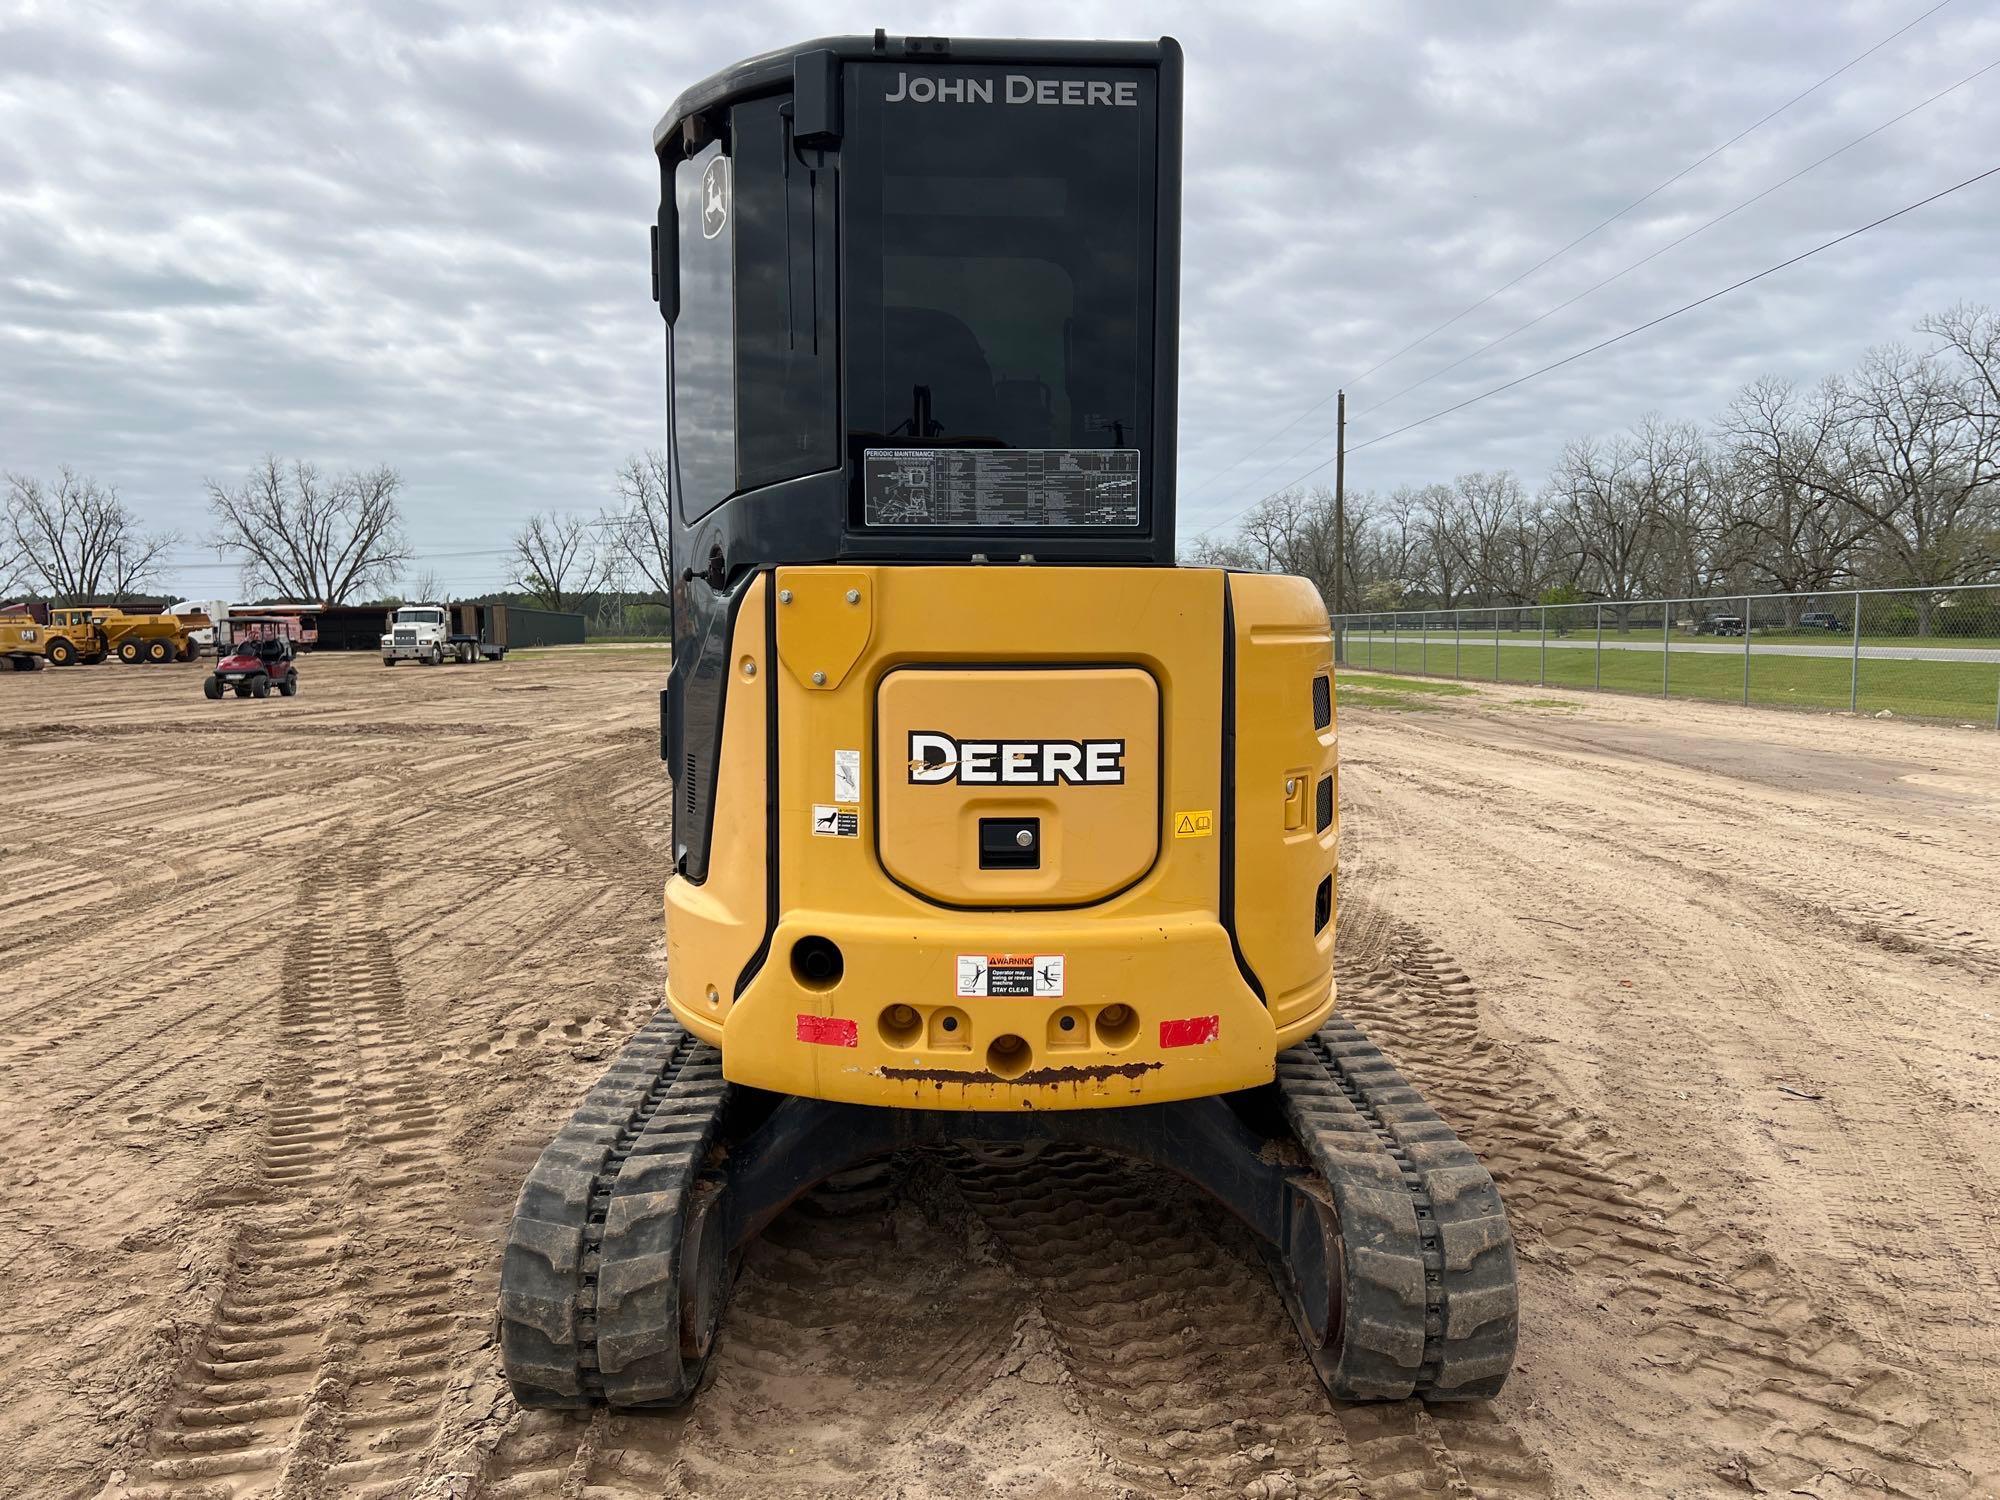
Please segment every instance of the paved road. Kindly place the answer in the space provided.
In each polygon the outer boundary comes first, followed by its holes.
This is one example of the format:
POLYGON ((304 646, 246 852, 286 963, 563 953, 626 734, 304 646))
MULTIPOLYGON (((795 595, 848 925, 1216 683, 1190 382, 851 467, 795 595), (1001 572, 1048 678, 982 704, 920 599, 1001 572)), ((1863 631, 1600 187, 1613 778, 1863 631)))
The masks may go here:
MULTIPOLYGON (((1859 653, 1865 660, 2000 663, 2000 649, 1920 645, 1901 646, 1863 645, 1859 653)), ((1751 637, 1750 646, 1752 656, 1794 656, 1849 660, 1853 653, 1852 644, 1762 643, 1751 637)), ((1671 642, 1672 653, 1743 655, 1743 640, 1688 639, 1677 637, 1671 642)), ((1411 632, 1400 634, 1401 651, 1420 650, 1427 633, 1432 653, 1452 649, 1454 637, 1448 632, 1411 632)), ((1369 640, 1379 643, 1378 649, 1390 647, 1391 634, 1349 631, 1346 636, 1350 660, 1358 648, 1365 655, 1369 640)), ((1585 633, 1562 638, 1550 636, 1549 649, 1594 650, 1597 643, 1592 635, 1585 633)), ((1603 649, 1660 653, 1659 642, 1606 640, 1602 642, 1603 649)), ((1537 636, 1518 637, 1501 636, 1499 645, 1534 650, 1541 644, 1537 636)), ((1467 635, 1457 638, 1459 649, 1494 646, 1495 638, 1489 634, 1481 636, 1467 635)))

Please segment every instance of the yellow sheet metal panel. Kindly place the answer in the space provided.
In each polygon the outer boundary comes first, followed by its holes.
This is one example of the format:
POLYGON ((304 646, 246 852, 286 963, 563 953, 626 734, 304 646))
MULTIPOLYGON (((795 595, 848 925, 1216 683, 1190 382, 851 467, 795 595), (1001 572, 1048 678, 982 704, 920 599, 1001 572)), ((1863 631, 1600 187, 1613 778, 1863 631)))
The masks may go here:
POLYGON ((779 589, 777 616, 778 650, 787 671, 799 686, 810 691, 832 691, 839 688, 868 645, 874 622, 874 581, 867 570, 820 568, 786 570, 779 589))
POLYGON ((1234 574, 1229 579, 1235 643, 1235 926, 1244 959, 1259 980, 1275 1023, 1287 1038, 1311 1031, 1331 1008, 1335 904, 1333 888, 1338 824, 1335 773, 1337 738, 1331 687, 1331 631, 1326 610, 1315 589, 1306 580, 1280 575, 1234 574), (1325 678, 1325 725, 1318 725, 1315 678, 1325 678))
POLYGON ((738 978, 763 939, 767 924, 766 802, 767 674, 771 667, 766 639, 766 578, 753 579, 737 612, 729 656, 731 675, 726 691, 708 880, 698 886, 679 876, 668 879, 665 892, 669 1000, 680 1021, 704 1040, 719 1042, 738 978), (745 663, 756 668, 746 676, 745 663))
POLYGON ((1107 898, 1140 878, 1152 865, 1160 847, 1160 696, 1152 677, 1138 668, 1042 666, 1029 668, 966 669, 909 667, 888 672, 879 687, 876 742, 877 844, 885 871, 910 890, 944 904, 979 907, 1078 905, 1107 898), (1017 867, 982 868, 981 823, 998 820, 1025 825, 990 859, 1018 859, 1017 867))
MULTIPOLYGON (((1271 1078, 1277 1049, 1302 1034, 1330 1004, 1330 935, 1312 935, 1313 882, 1331 869, 1332 832, 1316 829, 1317 793, 1270 791, 1270 770, 1331 768, 1333 731, 1313 731, 1311 678, 1328 656, 1324 613, 1284 580, 1241 579, 1235 631, 1225 630, 1223 575, 1213 570, 1011 567, 778 569, 774 587, 843 605, 850 587, 870 600, 870 626, 850 667, 770 670, 756 607, 739 614, 718 786, 714 874, 700 890, 669 883, 670 999, 686 1024, 723 1047, 725 1076, 756 1087, 863 1103, 962 1109, 1095 1108, 1250 1088, 1271 1078), (995 664, 1020 678, 1021 708, 1054 722, 1095 713, 1098 695, 1045 694, 1042 680, 1063 677, 1134 697, 1115 713, 1143 719, 1139 683, 1152 684, 1158 782, 1149 806, 1105 815, 1102 838, 1144 853, 1142 873, 1089 907, 976 910, 897 883, 883 858, 903 858, 900 796, 886 785, 911 760, 906 736, 884 740, 876 715, 894 678, 974 674, 995 664), (1237 652, 1237 800, 1249 796, 1256 835, 1226 819, 1222 717, 1225 649, 1237 652), (778 924, 761 965, 737 998, 729 992, 763 937, 765 807, 776 815, 778 924), (1244 952, 1276 1003, 1275 1015, 1251 989, 1219 915, 1224 859, 1232 859, 1244 952), (777 703, 776 734, 766 737, 764 698, 740 681, 742 661, 754 658, 777 703), (838 946, 838 968, 813 974, 796 955, 807 938, 838 946)), ((934 881, 967 880, 911 834, 909 859, 934 861, 934 881)), ((1031 725, 1033 736, 1079 740, 1094 732, 1084 722, 1031 725)), ((964 863, 962 799, 951 810, 952 863, 964 863)))
MULTIPOLYGON (((929 566, 831 570, 872 579, 875 627, 862 657, 836 691, 807 691, 788 670, 778 676, 780 909, 894 911, 917 923, 938 912, 939 904, 887 880, 876 852, 877 823, 875 703, 884 678, 901 668, 971 666, 1004 656, 1016 669, 1046 663, 1119 666, 1142 671, 1156 683, 1161 708, 1163 810, 1214 807, 1220 784, 1219 703, 1223 641, 1222 575, 1212 570, 929 566), (832 834, 815 831, 829 806, 853 812, 832 834)), ((1214 911, 1219 883, 1218 839, 1177 839, 1137 884, 1100 910, 1214 911)), ((778 587, 792 587, 816 569, 780 568, 778 587)))
POLYGON ((724 1074, 734 1082, 781 1092, 867 1104, 942 1109, 997 1110, 1098 1108, 1195 1097, 1257 1086, 1273 1078, 1277 1045, 1270 1015, 1240 980, 1225 932, 1206 916, 1108 919, 1098 908, 1001 919, 975 914, 935 914, 919 928, 893 915, 858 918, 849 910, 794 910, 781 921, 767 968, 728 1015, 722 1043, 724 1074), (791 972, 788 956, 803 936, 838 933, 844 968, 837 985, 815 987, 791 972), (964 960, 987 961, 1021 959, 1024 995, 965 995, 960 990, 983 987, 964 960), (1058 959, 1060 995, 1041 975, 1058 959))

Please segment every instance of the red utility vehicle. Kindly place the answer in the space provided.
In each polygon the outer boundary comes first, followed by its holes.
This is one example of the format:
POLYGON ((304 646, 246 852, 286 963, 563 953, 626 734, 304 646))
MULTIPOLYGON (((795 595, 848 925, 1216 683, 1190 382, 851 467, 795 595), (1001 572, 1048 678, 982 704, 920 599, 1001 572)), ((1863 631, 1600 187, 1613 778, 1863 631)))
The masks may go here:
POLYGON ((231 620, 234 643, 220 648, 221 656, 202 689, 210 700, 222 698, 225 688, 232 688, 236 696, 266 698, 274 686, 283 697, 295 696, 299 687, 294 648, 280 621, 254 622, 231 620))

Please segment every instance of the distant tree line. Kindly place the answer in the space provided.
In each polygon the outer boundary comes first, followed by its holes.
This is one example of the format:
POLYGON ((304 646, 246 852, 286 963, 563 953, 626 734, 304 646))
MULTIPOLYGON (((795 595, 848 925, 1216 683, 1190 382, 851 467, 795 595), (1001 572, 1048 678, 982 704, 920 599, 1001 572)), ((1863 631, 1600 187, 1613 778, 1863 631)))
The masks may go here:
MULTIPOLYGON (((1890 345, 1870 350, 1853 371, 1805 388, 1773 377, 1753 382, 1707 425, 1650 414, 1624 434, 1571 438, 1536 490, 1508 470, 1464 472, 1451 481, 1348 495, 1345 507, 1344 596, 1350 610, 1470 607, 1895 586, 1934 588, 2000 580, 2000 319, 1990 307, 1962 305, 1920 322, 1925 348, 1890 345)), ((1334 505, 1324 486, 1276 494, 1256 505, 1227 537, 1188 548, 1186 560, 1305 575, 1334 600, 1334 505)), ((1929 608, 1919 603, 1919 629, 1928 632, 1929 608)))

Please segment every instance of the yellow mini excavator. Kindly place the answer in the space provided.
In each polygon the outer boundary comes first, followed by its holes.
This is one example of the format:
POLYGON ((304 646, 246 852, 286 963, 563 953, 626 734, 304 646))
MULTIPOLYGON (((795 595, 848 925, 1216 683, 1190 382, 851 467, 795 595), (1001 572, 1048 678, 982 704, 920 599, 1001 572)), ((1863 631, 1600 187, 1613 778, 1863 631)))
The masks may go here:
POLYGON ((1342 1399, 1489 1397, 1507 1378, 1517 1335, 1514 1245, 1491 1177, 1366 1037, 1334 1016, 1336 738, 1329 616, 1300 579, 1174 565, 1182 58, 1177 44, 891 39, 877 32, 757 56, 687 90, 654 131, 662 187, 652 273, 668 331, 674 651, 660 734, 675 786, 666 1004, 619 1054, 526 1179, 505 1248, 499 1309, 505 1370, 524 1405, 670 1407, 695 1392, 744 1246, 813 1184, 882 1155, 932 1146, 1084 1145, 1161 1166, 1207 1189, 1254 1231, 1324 1385, 1342 1399))

